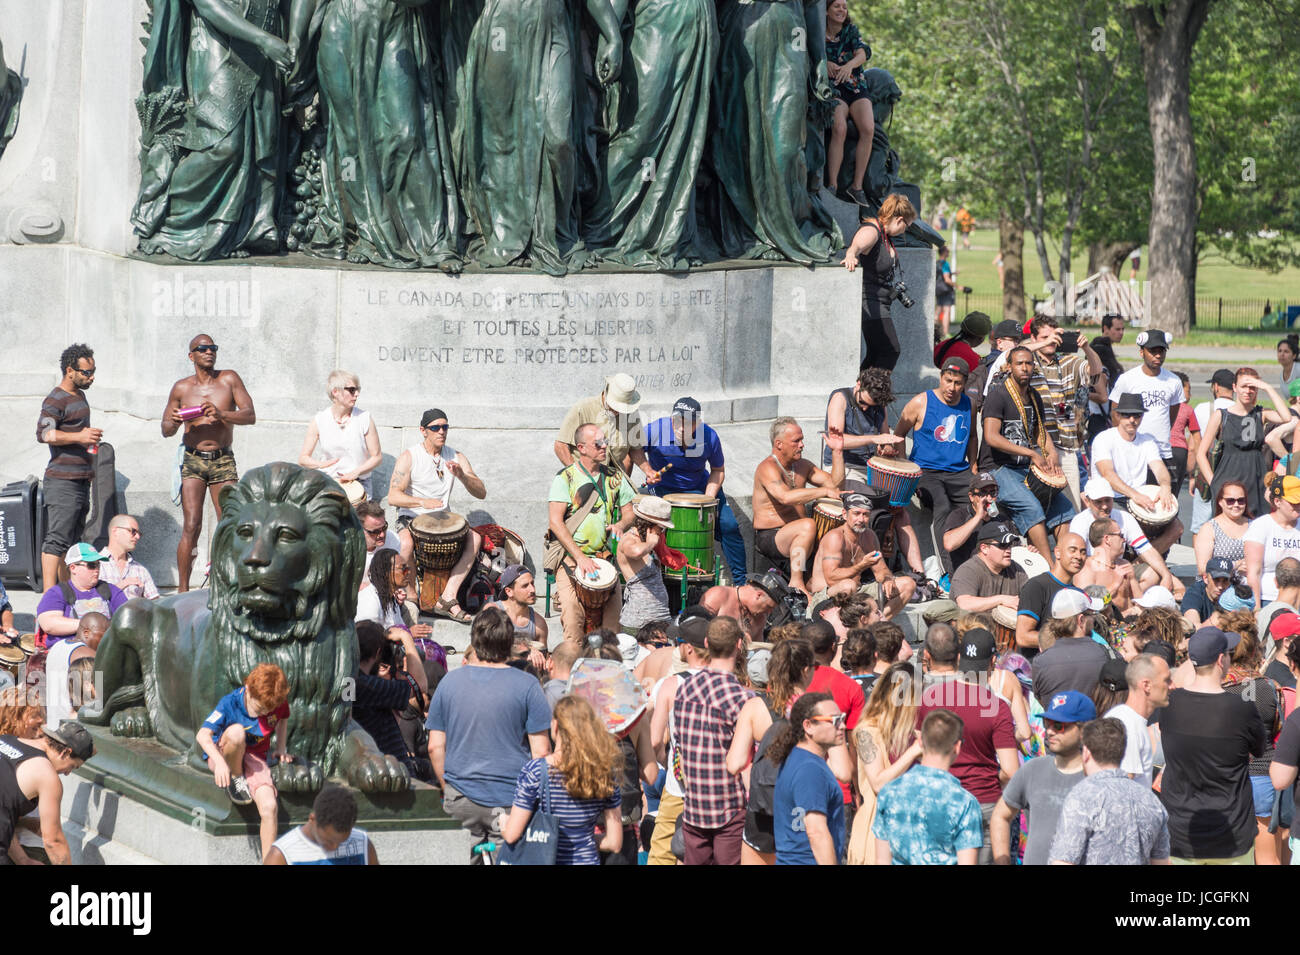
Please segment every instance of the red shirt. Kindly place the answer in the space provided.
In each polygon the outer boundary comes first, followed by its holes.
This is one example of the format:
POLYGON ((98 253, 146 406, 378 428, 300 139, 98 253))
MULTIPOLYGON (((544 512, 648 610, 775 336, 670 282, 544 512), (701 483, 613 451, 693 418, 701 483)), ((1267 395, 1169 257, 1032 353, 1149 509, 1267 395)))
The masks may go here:
MULTIPOLYGON (((865 707, 865 694, 860 684, 840 671, 830 666, 819 665, 806 692, 813 693, 830 693, 840 712, 846 715, 846 731, 851 732, 858 722, 865 707)), ((852 796, 850 786, 840 783, 847 804, 851 804, 852 796)))
POLYGON ((917 714, 918 728, 928 713, 936 709, 948 709, 964 721, 961 749, 950 770, 964 788, 982 804, 994 803, 1001 797, 996 749, 1017 749, 1010 707, 987 687, 946 676, 925 687, 917 714))
MULTIPOLYGON (((966 362, 969 371, 973 371, 980 362, 980 357, 969 344, 963 341, 953 342, 943 355, 944 360, 954 357, 960 358, 966 362)), ((935 345, 934 354, 937 365, 940 349, 945 345, 947 341, 942 341, 935 345)))
POLYGON ((1201 434, 1197 419, 1192 411, 1190 403, 1185 402, 1180 405, 1178 413, 1171 426, 1170 441, 1171 447, 1178 447, 1188 450, 1187 433, 1188 428, 1194 434, 1201 434))

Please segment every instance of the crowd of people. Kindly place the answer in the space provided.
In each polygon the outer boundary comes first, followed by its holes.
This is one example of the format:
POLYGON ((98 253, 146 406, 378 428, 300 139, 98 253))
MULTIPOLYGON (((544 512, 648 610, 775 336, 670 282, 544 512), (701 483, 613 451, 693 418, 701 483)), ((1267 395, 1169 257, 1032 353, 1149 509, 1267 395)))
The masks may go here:
MULTIPOLYGON (((722 488, 727 467, 721 441, 693 397, 678 398, 668 416, 643 424, 634 380, 618 373, 568 412, 555 438, 546 545, 538 570, 501 559, 490 527, 469 528, 451 506, 457 483, 478 500, 489 492, 463 453, 448 446, 448 414, 434 407, 420 417, 420 441, 397 456, 384 504, 371 477, 383 458, 375 421, 358 407, 359 379, 338 370, 326 382, 330 406, 310 422, 298 463, 330 473, 353 501, 367 551, 357 602, 356 723, 412 777, 442 787, 444 808, 478 839, 474 858, 504 860, 551 832, 555 863, 756 864, 1288 862, 1300 725, 1292 715, 1300 648, 1300 480, 1287 473, 1295 410, 1250 367, 1212 375, 1213 401, 1191 409, 1188 382, 1162 368, 1171 340, 1155 328, 1138 334, 1142 365, 1125 372, 1114 355, 1125 328, 1110 318, 1090 344, 1040 316, 1023 328, 973 313, 935 351, 940 384, 908 401, 894 423, 891 372, 871 367, 828 397, 820 457, 809 461, 798 421, 778 417, 752 481, 753 558, 722 488), (573 690, 574 672, 616 660, 641 696, 642 716, 611 735, 599 702, 573 690), (667 538, 703 511, 707 559, 718 542, 731 582, 700 573, 682 609, 671 605, 668 573, 699 571, 667 538), (1174 578, 1165 556, 1182 534, 1175 497, 1186 481, 1194 494, 1195 579, 1174 578), (420 611, 471 624, 463 666, 453 666, 420 611), (538 573, 553 578, 560 619, 555 635, 537 606, 538 573)), ((114 615, 130 598, 157 599, 154 577, 133 555, 143 530, 133 515, 114 516, 102 551, 81 540, 99 430, 91 427, 85 391, 95 376, 93 352, 77 344, 62 355, 63 380, 43 405, 37 437, 51 448, 43 561, 50 566, 23 683, 45 682, 40 700, 9 686, 0 713, 0 783, 12 861, 30 860, 13 827, 30 814, 52 862, 67 858, 56 834, 58 777, 92 755, 93 740, 72 718, 94 692, 94 654, 114 615)), ((293 759, 287 732, 291 691, 278 667, 260 666, 217 705, 195 741, 231 801, 257 804, 266 861, 374 860, 341 795, 322 795, 322 817, 279 839, 272 764, 293 759)), ((230 443, 233 426, 255 422, 252 400, 236 372, 217 368, 213 339, 200 334, 189 345, 196 374, 175 384, 162 419, 164 436, 184 429, 179 496, 186 518, 176 565, 187 590, 204 498, 238 478, 230 443)), ((0 645, 17 643, 11 606, 0 598, 0 645)))

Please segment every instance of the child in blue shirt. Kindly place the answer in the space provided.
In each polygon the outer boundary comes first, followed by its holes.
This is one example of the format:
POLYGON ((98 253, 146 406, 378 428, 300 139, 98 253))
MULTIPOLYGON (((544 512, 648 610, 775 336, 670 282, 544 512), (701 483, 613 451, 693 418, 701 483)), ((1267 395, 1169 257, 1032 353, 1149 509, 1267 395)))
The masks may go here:
POLYGON ((223 697, 197 733, 197 741, 213 773, 216 785, 226 789, 232 801, 238 805, 256 803, 261 819, 260 835, 263 859, 277 836, 277 795, 267 762, 272 736, 276 739, 276 757, 283 762, 292 762, 294 758, 287 753, 287 722, 290 715, 287 678, 277 665, 266 663, 257 665, 249 674, 243 686, 223 697))

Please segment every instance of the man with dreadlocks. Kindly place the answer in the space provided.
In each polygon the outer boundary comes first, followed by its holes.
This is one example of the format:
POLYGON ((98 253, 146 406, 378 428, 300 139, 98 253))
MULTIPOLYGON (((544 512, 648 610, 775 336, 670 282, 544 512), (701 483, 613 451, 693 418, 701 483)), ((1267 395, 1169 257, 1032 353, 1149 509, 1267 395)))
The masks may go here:
POLYGON ((979 463, 980 471, 993 471, 998 487, 998 505, 1010 515, 1020 533, 1027 536, 1039 553, 1045 555, 1052 552, 1045 531, 1068 523, 1075 513, 1067 494, 1059 493, 1052 497, 1047 510, 1027 485, 1031 465, 1049 475, 1058 477, 1062 475, 1056 450, 1046 424, 1042 398, 1029 384, 1034 368, 1033 353, 1018 345, 1007 354, 1009 374, 1002 384, 992 389, 983 407, 983 442, 979 463))

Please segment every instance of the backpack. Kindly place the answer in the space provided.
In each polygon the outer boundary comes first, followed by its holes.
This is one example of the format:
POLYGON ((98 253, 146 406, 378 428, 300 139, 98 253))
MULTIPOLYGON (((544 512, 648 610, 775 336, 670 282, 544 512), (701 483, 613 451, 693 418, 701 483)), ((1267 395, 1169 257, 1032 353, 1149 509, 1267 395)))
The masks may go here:
POLYGON ((767 758, 767 751, 774 740, 790 725, 788 719, 783 717, 774 719, 771 725, 761 740, 750 773, 750 793, 748 810, 770 816, 774 815, 774 790, 781 767, 767 758))

